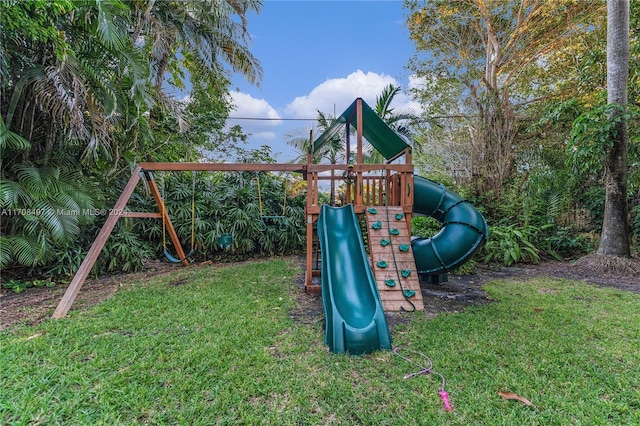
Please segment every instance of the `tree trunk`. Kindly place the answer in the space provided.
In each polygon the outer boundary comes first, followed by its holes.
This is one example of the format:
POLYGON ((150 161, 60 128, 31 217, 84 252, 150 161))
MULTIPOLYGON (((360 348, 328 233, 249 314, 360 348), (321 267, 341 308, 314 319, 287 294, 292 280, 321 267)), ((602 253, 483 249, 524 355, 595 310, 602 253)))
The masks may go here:
MULTIPOLYGON (((628 125, 627 121, 623 116, 616 126, 616 132, 610 136, 612 145, 606 152, 605 167, 605 186, 606 190, 604 219, 600 243, 598 249, 598 254, 626 257, 630 257, 627 191, 628 167, 628 125)), ((607 0, 607 72, 608 104, 619 104, 622 108, 614 108, 611 119, 615 119, 617 114, 624 114, 628 99, 629 55, 629 21, 630 5, 629 0, 607 0)))

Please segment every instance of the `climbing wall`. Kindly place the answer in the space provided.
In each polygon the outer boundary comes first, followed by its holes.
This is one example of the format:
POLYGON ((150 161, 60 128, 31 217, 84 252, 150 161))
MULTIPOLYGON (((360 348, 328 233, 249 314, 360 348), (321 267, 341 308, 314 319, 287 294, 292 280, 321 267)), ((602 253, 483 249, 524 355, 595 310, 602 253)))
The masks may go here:
POLYGON ((424 309, 422 296, 411 245, 411 239, 401 207, 378 207, 365 209, 370 251, 373 268, 383 307, 385 311, 408 311, 424 309))

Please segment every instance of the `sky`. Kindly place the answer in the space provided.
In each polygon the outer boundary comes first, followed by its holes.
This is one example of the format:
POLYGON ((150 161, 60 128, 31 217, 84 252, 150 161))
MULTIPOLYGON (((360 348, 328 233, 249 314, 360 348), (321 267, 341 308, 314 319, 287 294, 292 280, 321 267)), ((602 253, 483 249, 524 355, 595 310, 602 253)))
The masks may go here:
POLYGON ((231 97, 236 109, 230 113, 229 125, 239 124, 249 136, 249 148, 269 145, 277 162, 288 162, 298 155, 285 141, 290 134, 307 135, 317 116, 317 110, 332 116, 341 114, 358 96, 374 108, 376 98, 389 83, 400 86, 403 92, 396 96, 392 106, 398 111, 410 108, 415 112, 419 112, 419 105, 411 100, 407 93, 414 81, 406 67, 413 53, 413 45, 409 38, 402 1, 361 0, 357 1, 302 1, 265 0, 260 14, 248 14, 248 27, 251 37, 249 49, 259 60, 263 70, 263 78, 259 86, 249 84, 240 75, 233 75, 231 97), (276 120, 248 120, 239 118, 267 118, 276 120))

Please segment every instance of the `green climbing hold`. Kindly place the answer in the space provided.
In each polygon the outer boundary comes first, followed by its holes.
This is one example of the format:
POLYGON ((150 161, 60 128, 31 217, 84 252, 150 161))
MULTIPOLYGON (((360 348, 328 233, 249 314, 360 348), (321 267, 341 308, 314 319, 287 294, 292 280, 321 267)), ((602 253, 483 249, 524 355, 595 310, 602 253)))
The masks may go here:
POLYGON ((378 211, 374 208, 369 208, 368 211, 370 214, 375 215, 377 212, 378 211))
POLYGON ((381 268, 386 268, 388 266, 386 261, 382 260, 376 263, 377 266, 381 268))
POLYGON ((399 213, 395 214, 395 216, 396 220, 400 220, 404 218, 404 214, 402 213, 399 213))
POLYGON ((414 296, 415 296, 416 292, 412 290, 405 290, 404 293, 405 298, 410 298, 414 296))
POLYGON ((382 223, 379 221, 372 224, 372 229, 376 230, 380 230, 382 227, 382 223))
POLYGON ((409 250, 410 246, 409 244, 400 244, 398 247, 400 251, 405 252, 407 252, 409 250))
POLYGON ((411 273, 411 270, 405 269, 406 270, 402 270, 401 273, 402 277, 405 278, 409 277, 411 273))
POLYGON ((392 235, 399 235, 399 233, 400 233, 398 229, 394 228, 389 231, 389 233, 392 235))
POLYGON ((388 279, 386 280, 385 281, 385 285, 387 285, 389 287, 394 287, 396 286, 396 282, 392 279, 388 279))
POLYGON ((381 246, 385 247, 391 243, 391 240, 389 239, 384 239, 380 240, 380 242, 381 246))

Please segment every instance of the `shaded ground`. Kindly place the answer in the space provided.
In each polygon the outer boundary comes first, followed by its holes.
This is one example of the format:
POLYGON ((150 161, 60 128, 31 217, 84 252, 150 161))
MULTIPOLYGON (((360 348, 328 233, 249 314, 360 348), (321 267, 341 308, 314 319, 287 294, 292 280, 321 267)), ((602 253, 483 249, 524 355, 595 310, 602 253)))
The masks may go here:
MULTIPOLYGON (((640 293, 640 275, 634 269, 615 273, 600 273, 598 267, 592 267, 588 264, 578 267, 568 262, 544 262, 537 265, 529 265, 510 267, 479 265, 475 274, 462 276, 449 275, 449 281, 441 285, 421 284, 425 307, 425 315, 431 317, 443 312, 457 312, 469 306, 486 303, 487 300, 481 286, 489 280, 510 278, 527 279, 542 276, 580 280, 599 285, 640 293)), ((21 293, 15 293, 4 289, 0 290, 0 330, 19 323, 36 324, 50 318, 67 287, 60 286, 52 288, 45 287, 29 289, 21 293)), ((72 308, 76 310, 95 305, 113 296, 119 288, 129 282, 147 280, 155 276, 170 273, 180 266, 158 261, 149 263, 145 272, 134 274, 111 276, 86 282, 72 308)), ((309 324, 323 323, 324 319, 322 301, 320 295, 310 295, 300 291, 297 298, 297 307, 290 312, 291 317, 297 321, 309 324)), ((387 315, 391 326, 406 322, 409 317, 403 313, 387 315)), ((297 280, 298 287, 303 290, 304 258, 295 258, 301 266, 301 275, 297 280)), ((216 267, 216 265, 204 264, 191 267, 216 267)))
POLYGON ((589 266, 578 267, 569 262, 548 261, 535 265, 522 265, 510 267, 505 267, 497 265, 487 265, 479 264, 475 274, 471 275, 459 276, 449 274, 449 281, 443 285, 421 284, 425 305, 425 312, 427 316, 434 315, 440 312, 454 312, 469 306, 486 302, 486 298, 481 288, 482 284, 491 280, 502 279, 517 279, 524 280, 542 276, 575 280, 582 280, 592 284, 640 293, 640 275, 636 275, 630 272, 615 272, 602 273, 589 266))

